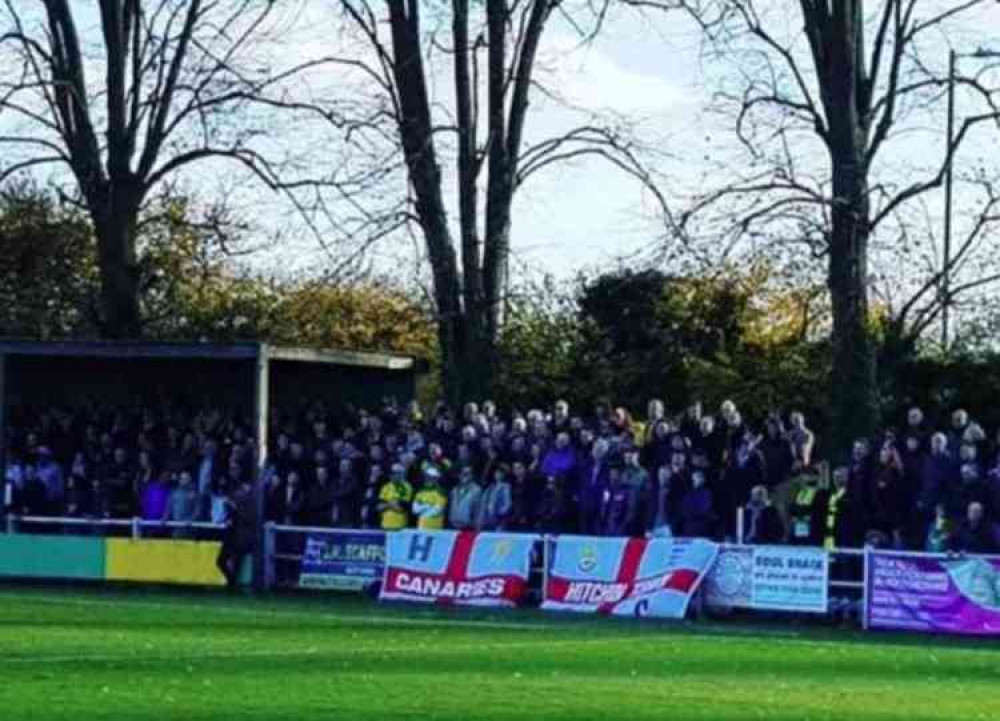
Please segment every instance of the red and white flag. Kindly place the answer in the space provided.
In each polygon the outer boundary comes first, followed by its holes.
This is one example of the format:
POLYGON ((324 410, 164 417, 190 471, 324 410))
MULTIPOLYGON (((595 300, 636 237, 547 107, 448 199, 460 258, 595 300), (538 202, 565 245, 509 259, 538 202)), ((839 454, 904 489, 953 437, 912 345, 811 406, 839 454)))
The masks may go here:
POLYGON ((388 534, 387 541, 385 574, 380 596, 380 600, 397 600, 444 604, 491 606, 515 606, 523 598, 530 573, 531 554, 540 537, 534 535, 445 531, 424 531, 404 530, 388 534))

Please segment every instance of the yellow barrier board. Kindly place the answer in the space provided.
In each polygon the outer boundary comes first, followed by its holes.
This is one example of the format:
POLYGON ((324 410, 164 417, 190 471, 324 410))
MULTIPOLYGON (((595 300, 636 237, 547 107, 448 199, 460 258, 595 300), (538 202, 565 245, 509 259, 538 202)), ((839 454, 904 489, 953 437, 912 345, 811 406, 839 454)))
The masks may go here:
POLYGON ((226 582, 215 564, 221 543, 208 541, 108 539, 106 545, 106 558, 105 571, 107 580, 193 585, 222 586, 226 582))

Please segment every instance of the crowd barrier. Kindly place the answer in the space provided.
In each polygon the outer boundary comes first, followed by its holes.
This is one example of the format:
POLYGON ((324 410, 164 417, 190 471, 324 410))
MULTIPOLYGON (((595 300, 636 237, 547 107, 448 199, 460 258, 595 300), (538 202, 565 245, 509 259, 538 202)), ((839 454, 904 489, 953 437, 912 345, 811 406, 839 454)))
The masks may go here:
MULTIPOLYGON (((266 525, 264 588, 363 591, 386 599, 453 605, 538 606, 546 610, 682 618, 691 604, 719 612, 833 615, 855 618, 868 629, 1000 636, 1000 557, 852 549, 829 551, 819 548, 726 544, 697 539, 638 539, 529 534, 407 530, 395 532, 266 525)), ((0 538, 0 578, 118 581, 218 586, 225 582, 214 565, 223 529, 220 525, 29 517, 10 517, 0 538)), ((251 582, 249 558, 242 571, 241 582, 251 582)))
MULTIPOLYGON (((0 578, 81 581, 101 581, 208 586, 224 586, 225 580, 215 564, 221 545, 220 540, 224 527, 206 523, 149 522, 138 519, 86 519, 12 516, 7 519, 6 533, 0 534, 0 578)), ((241 570, 240 583, 250 584, 252 564, 248 560, 241 570)))

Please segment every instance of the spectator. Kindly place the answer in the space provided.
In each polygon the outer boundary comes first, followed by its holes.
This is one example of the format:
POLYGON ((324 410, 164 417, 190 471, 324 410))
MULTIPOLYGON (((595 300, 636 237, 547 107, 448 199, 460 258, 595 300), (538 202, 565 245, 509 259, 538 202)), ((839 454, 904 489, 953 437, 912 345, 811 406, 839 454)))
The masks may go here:
MULTIPOLYGON (((199 521, 200 498, 192 479, 191 474, 187 471, 183 471, 179 474, 177 486, 170 493, 165 512, 162 518, 163 523, 191 524, 199 521)), ((194 535, 191 528, 175 528, 172 534, 175 538, 192 538, 194 535)))
POLYGON ((250 480, 245 479, 235 491, 228 504, 227 523, 218 557, 216 563, 226 580, 227 587, 232 590, 237 586, 242 563, 253 551, 256 545, 257 525, 256 501, 250 480))
POLYGON ((964 441, 965 434, 970 423, 969 415, 965 409, 956 409, 952 415, 951 420, 951 428, 947 435, 947 442, 948 452, 951 457, 957 457, 959 452, 960 447, 964 441))
POLYGON ((840 548, 860 548, 863 542, 864 526, 863 499, 859 489, 850 486, 851 471, 847 468, 837 468, 833 474, 833 488, 828 499, 824 545, 829 550, 840 548))
POLYGON ((1000 553, 1000 538, 996 525, 986 518, 983 505, 977 502, 973 502, 968 505, 966 517, 959 526, 952 540, 952 548, 957 551, 975 554, 989 555, 1000 553))
POLYGON ((439 530, 444 528, 444 523, 448 498, 442 489, 440 484, 441 474, 435 466, 428 466, 424 472, 424 481, 422 489, 416 493, 412 505, 413 514, 417 521, 417 527, 422 530, 439 530))
POLYGON ((570 436, 568 432, 561 432, 556 436, 555 445, 544 456, 541 467, 542 474, 548 476, 568 476, 576 472, 577 459, 575 451, 570 442, 570 436))
POLYGON ((931 438, 931 453, 926 459, 922 470, 920 488, 918 496, 917 512, 925 517, 925 525, 929 520, 930 515, 939 504, 946 503, 951 490, 957 485, 959 469, 948 448, 948 437, 941 433, 936 433, 931 438))
POLYGON ((901 458, 893 446, 886 444, 881 449, 878 463, 873 472, 867 493, 866 506, 867 510, 866 535, 875 531, 891 542, 896 548, 903 545, 904 496, 903 492, 904 474, 901 458))
POLYGON ((569 431, 570 418, 569 413, 569 404, 564 400, 557 400, 553 408, 552 429, 558 433, 563 433, 569 431))
POLYGON ((197 489, 199 494, 206 495, 209 493, 213 482, 218 472, 216 465, 216 457, 218 449, 215 441, 209 440, 203 441, 201 452, 201 459, 198 466, 197 477, 197 489))
POLYGON ((731 464, 725 473, 721 487, 714 495, 717 505, 717 510, 722 520, 723 531, 730 537, 735 537, 737 510, 745 505, 749 500, 752 488, 765 482, 765 457, 757 450, 758 439, 748 432, 736 448, 731 464))
POLYGON ((658 399, 651 399, 647 404, 647 408, 646 421, 644 425, 640 443, 643 448, 649 443, 653 436, 656 426, 663 423, 665 419, 665 407, 663 401, 658 399))
POLYGON ((906 429, 904 435, 906 437, 915 439, 917 447, 912 450, 928 451, 929 438, 930 434, 925 423, 925 417, 923 411, 918 407, 912 407, 908 412, 906 429))
POLYGON ((780 417, 773 416, 767 420, 765 427, 765 434, 758 447, 762 457, 765 473, 764 483, 768 489, 773 489, 782 484, 789 478, 795 458, 793 451, 793 446, 783 427, 780 417))
POLYGON ((977 504, 984 508, 987 501, 988 495, 987 487, 981 476, 978 465, 974 464, 966 464, 961 466, 959 475, 960 479, 960 485, 952 490, 949 496, 948 512, 954 519, 960 519, 967 514, 967 510, 970 504, 977 504))
POLYGON ((238 489, 243 483, 241 476, 226 478, 221 478, 216 481, 211 490, 207 505, 207 517, 210 523, 219 526, 224 526, 229 522, 230 503, 230 489, 238 489))
POLYGON ((384 470, 381 465, 373 465, 369 468, 366 485, 362 492, 360 506, 360 524, 363 529, 381 528, 380 493, 383 483, 384 470))
POLYGON ((711 466, 717 468, 723 468, 726 457, 726 439, 716 426, 715 420, 711 415, 700 418, 697 436, 692 441, 693 447, 703 450, 707 455, 711 466))
POLYGON ((624 468, 619 462, 609 466, 609 490, 603 499, 602 508, 602 535, 615 537, 630 535, 636 525, 639 517, 638 508, 638 490, 633 486, 627 483, 624 476, 624 468))
POLYGON ((102 487, 110 515, 114 518, 132 518, 135 514, 135 488, 134 483, 135 471, 128 459, 127 450, 120 446, 114 449, 111 462, 105 467, 102 480, 102 487))
POLYGON ((651 501, 647 508, 646 527, 648 534, 655 537, 668 537, 674 534, 672 529, 680 527, 677 522, 684 490, 681 485, 673 483, 673 471, 671 466, 665 465, 658 468, 656 480, 651 487, 651 501))
POLYGON ((512 510, 511 487, 507 478, 509 470, 505 464, 499 464, 493 472, 491 480, 483 490, 476 527, 480 531, 499 531, 504 530, 510 518, 512 510))
POLYGON ((988 517, 1000 523, 1000 461, 998 464, 991 469, 987 475, 984 487, 986 501, 985 505, 988 517))
POLYGON ((529 476, 526 465, 521 461, 514 460, 511 467, 511 491, 512 509, 509 529, 517 531, 526 531, 533 529, 533 511, 538 495, 537 480, 529 476))
POLYGON ((716 538, 718 529, 718 520, 715 510, 715 505, 712 493, 705 483, 705 474, 701 471, 694 471, 691 476, 691 488, 684 496, 680 510, 680 525, 681 535, 689 537, 716 538))
POLYGON ((459 530, 474 530, 478 517, 482 493, 481 486, 476 482, 472 467, 466 466, 459 471, 459 483, 451 490, 449 508, 449 527, 459 530))
POLYGON ((294 470, 289 472, 284 482, 277 487, 276 492, 272 497, 274 504, 273 517, 278 524, 288 526, 303 525, 305 518, 305 494, 299 473, 294 470))
POLYGON ((804 414, 800 412, 793 412, 790 416, 791 427, 788 436, 792 446, 793 456, 793 462, 802 467, 808 467, 812 464, 815 445, 815 435, 806 425, 804 414))
POLYGON ((409 510, 413 497, 413 488, 406 478, 406 468, 401 464, 397 463, 392 466, 389 480, 380 489, 378 509, 381 515, 381 529, 386 530, 396 530, 407 527, 409 523, 409 510))
POLYGON ((335 528, 353 528, 357 522, 357 516, 358 496, 360 491, 359 484, 354 467, 354 462, 349 458, 345 458, 340 461, 337 476, 332 485, 332 505, 330 521, 335 528))
POLYGON ((800 477, 804 482, 793 499, 788 511, 789 519, 788 540, 790 544, 802 546, 822 546, 827 528, 827 518, 832 500, 827 492, 821 488, 821 479, 816 469, 805 467, 800 477))
POLYGON ((589 461, 583 465, 578 497, 572 499, 576 504, 579 510, 579 531, 585 535, 599 535, 601 528, 601 508, 605 493, 608 487, 608 462, 609 444, 604 438, 595 440, 589 461))
POLYGON ((44 496, 45 500, 38 512, 46 514, 57 515, 62 509, 65 492, 65 482, 62 468, 55 460, 51 451, 46 445, 38 448, 36 453, 38 460, 34 470, 38 481, 44 489, 44 496))
POLYGON ((785 531, 779 514, 771 502, 767 489, 764 485, 757 485, 751 491, 750 500, 744 510, 744 542, 751 545, 764 545, 781 543, 784 539, 785 531))
POLYGON ((544 485, 539 497, 535 525, 537 531, 557 534, 566 531, 568 511, 566 499, 560 479, 555 476, 550 476, 545 479, 544 485))
POLYGON ((140 517, 145 521, 160 521, 167 516, 172 493, 169 483, 159 476, 144 475, 139 482, 140 504, 140 517))
POLYGON ((320 466, 315 469, 315 480, 306 493, 305 506, 306 520, 308 525, 320 527, 327 526, 336 526, 333 515, 334 499, 335 492, 330 480, 328 467, 320 466))
POLYGON ((943 553, 952 549, 953 545, 954 525, 944 504, 938 504, 934 509, 934 516, 927 530, 924 550, 934 553, 943 553))

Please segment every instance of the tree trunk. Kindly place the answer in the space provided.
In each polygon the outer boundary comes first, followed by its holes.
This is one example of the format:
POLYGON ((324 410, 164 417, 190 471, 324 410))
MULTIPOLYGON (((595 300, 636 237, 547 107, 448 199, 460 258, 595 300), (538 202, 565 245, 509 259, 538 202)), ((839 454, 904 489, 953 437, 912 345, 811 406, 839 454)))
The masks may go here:
POLYGON ((100 272, 101 330, 103 336, 114 339, 139 338, 142 333, 140 305, 140 277, 136 249, 136 213, 111 212, 108 217, 100 219, 95 223, 98 243, 100 272))
POLYGON ((869 206, 865 173, 860 162, 842 158, 834 158, 834 201, 829 259, 828 280, 832 303, 833 328, 831 338, 833 359, 831 416, 833 431, 831 451, 838 457, 844 457, 856 438, 870 438, 877 429, 879 412, 875 346, 869 323, 867 285, 867 267, 869 232, 868 224, 869 206))

